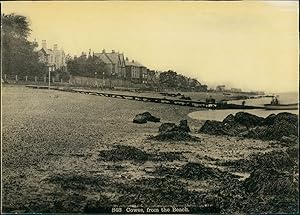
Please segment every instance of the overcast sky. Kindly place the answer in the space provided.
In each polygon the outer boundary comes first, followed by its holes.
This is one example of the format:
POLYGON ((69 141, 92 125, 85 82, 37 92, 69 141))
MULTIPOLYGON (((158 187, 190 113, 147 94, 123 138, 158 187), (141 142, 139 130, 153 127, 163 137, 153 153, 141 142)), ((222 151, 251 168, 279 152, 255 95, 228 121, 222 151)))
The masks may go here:
POLYGON ((213 2, 204 1, 200 2, 165 2, 109 2, 2 2, 2 12, 7 13, 14 13, 24 15, 29 18, 32 30, 31 40, 36 39, 41 45, 41 40, 45 39, 50 49, 56 43, 71 55, 79 55, 83 51, 88 52, 89 47, 95 52, 99 52, 103 49, 123 52, 127 57, 135 59, 149 68, 157 70, 165 70, 172 69, 183 74, 197 79, 211 86, 218 84, 224 84, 231 87, 238 87, 243 89, 262 90, 275 92, 292 91, 298 91, 298 2, 245 1, 213 2))

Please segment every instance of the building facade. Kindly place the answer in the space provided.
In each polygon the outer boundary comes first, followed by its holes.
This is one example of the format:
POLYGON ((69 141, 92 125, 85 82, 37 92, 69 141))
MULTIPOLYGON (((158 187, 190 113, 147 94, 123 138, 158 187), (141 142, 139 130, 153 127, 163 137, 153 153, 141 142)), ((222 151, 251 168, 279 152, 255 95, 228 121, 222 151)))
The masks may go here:
POLYGON ((111 53, 107 53, 103 48, 103 51, 100 53, 93 53, 93 55, 98 57, 105 63, 110 76, 112 77, 121 78, 125 78, 126 75, 125 62, 123 53, 115 52, 113 49, 111 53))
POLYGON ((134 83, 144 83, 144 84, 148 83, 148 73, 147 68, 138 62, 134 60, 129 61, 129 60, 127 57, 125 61, 126 73, 126 80, 128 80, 134 83))
POLYGON ((62 70, 66 68, 66 56, 63 50, 59 50, 57 44, 54 44, 54 45, 53 49, 48 49, 47 47, 46 40, 43 40, 42 43, 42 48, 36 52, 38 53, 40 62, 41 62, 45 63, 48 67, 56 69, 62 69, 62 70))

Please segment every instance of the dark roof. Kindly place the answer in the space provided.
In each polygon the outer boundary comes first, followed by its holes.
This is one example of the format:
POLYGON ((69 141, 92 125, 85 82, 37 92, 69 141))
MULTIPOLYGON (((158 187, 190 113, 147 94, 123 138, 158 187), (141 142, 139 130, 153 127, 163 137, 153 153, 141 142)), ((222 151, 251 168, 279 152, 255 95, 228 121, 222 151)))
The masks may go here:
POLYGON ((125 66, 124 55, 117 52, 108 53, 104 52, 100 53, 94 53, 94 55, 98 57, 102 60, 107 64, 118 64, 116 65, 120 64, 125 66))
POLYGON ((105 53, 108 58, 110 59, 113 64, 119 64, 119 60, 120 62, 119 57, 119 53, 114 52, 116 53, 105 53))
POLYGON ((142 67, 146 67, 144 66, 138 62, 136 61, 130 61, 126 59, 125 63, 127 67, 128 66, 142 67))
POLYGON ((100 58, 104 63, 108 64, 112 64, 113 63, 110 59, 106 54, 107 53, 94 53, 94 55, 100 58))

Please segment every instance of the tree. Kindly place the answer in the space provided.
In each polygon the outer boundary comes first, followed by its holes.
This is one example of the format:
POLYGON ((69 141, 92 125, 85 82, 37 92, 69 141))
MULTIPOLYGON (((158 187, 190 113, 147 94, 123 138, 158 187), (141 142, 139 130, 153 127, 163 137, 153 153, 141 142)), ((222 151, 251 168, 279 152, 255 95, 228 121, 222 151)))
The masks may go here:
POLYGON ((87 59, 86 56, 80 56, 80 57, 72 59, 68 59, 67 63, 67 67, 70 74, 75 76, 94 77, 99 78, 103 78, 103 72, 105 76, 105 77, 109 77, 108 69, 107 69, 106 65, 99 57, 95 56, 89 56, 87 59))
POLYGON ((160 84, 166 87, 174 88, 177 87, 177 73, 171 70, 166 71, 168 72, 164 72, 160 73, 159 78, 159 80, 160 84))
POLYGON ((39 62, 38 53, 34 52, 34 48, 37 47, 37 43, 28 41, 28 37, 31 31, 27 18, 23 16, 14 14, 13 13, 7 15, 3 14, 1 15, 2 23, 2 38, 3 42, 2 51, 2 73, 9 75, 18 75, 23 76, 28 75, 37 76, 46 73, 46 66, 42 63, 39 62))

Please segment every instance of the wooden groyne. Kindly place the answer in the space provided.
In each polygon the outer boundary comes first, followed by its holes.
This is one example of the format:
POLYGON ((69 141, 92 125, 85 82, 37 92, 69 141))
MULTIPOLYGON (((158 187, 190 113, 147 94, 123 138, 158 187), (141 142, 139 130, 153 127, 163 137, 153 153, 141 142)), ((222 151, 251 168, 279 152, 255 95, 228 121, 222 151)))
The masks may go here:
MULTIPOLYGON (((204 102, 193 100, 176 99, 166 98, 145 96, 133 95, 128 95, 113 93, 111 93, 95 91, 79 89, 71 89, 56 87, 50 87, 51 90, 56 90, 68 92, 78 93, 98 96, 102 96, 106 97, 124 99, 140 101, 146 102, 161 103, 176 105, 195 107, 205 108, 210 109, 264 109, 263 107, 246 105, 231 104, 223 103, 214 103, 204 102)), ((35 89, 49 89, 48 86, 27 85, 26 87, 32 88, 35 89)))

